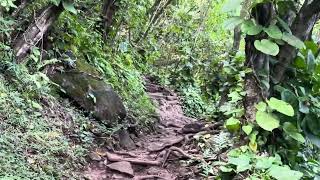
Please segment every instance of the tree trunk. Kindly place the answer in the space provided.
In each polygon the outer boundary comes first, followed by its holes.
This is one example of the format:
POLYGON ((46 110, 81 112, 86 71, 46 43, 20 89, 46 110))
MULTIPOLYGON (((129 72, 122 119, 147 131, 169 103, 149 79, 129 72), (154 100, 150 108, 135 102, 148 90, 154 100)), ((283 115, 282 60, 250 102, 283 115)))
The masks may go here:
POLYGON ((154 15, 154 13, 158 8, 159 4, 160 6, 161 0, 155 0, 154 4, 153 5, 147 12, 147 16, 151 16, 153 13, 154 15))
POLYGON ((108 35, 111 29, 111 28, 113 21, 114 16, 116 12, 117 8, 116 3, 115 5, 116 0, 105 0, 103 7, 102 16, 103 14, 104 34, 104 39, 107 40, 108 35))
POLYGON ((17 63, 22 63, 27 54, 30 49, 31 48, 37 44, 43 37, 43 36, 47 31, 52 24, 58 19, 59 15, 63 12, 64 8, 61 6, 50 5, 42 11, 39 16, 35 18, 34 22, 30 24, 25 32, 15 41, 13 45, 14 46, 13 48, 15 52, 16 58, 17 63))
MULTIPOLYGON (((245 39, 246 43, 245 49, 246 57, 246 61, 245 65, 252 69, 252 73, 247 73, 245 79, 245 84, 246 96, 244 100, 245 114, 245 118, 249 121, 255 120, 255 116, 256 112, 255 105, 259 102, 265 99, 269 96, 269 86, 263 86, 270 82, 269 69, 269 56, 257 50, 254 46, 255 40, 265 39, 267 34, 261 33, 255 36, 251 36, 247 35, 245 39)), ((256 6, 252 11, 252 15, 255 19, 257 23, 265 27, 269 26, 269 25, 275 14, 274 8, 272 3, 261 3, 256 5, 256 6)))
MULTIPOLYGON (((320 1, 318 0, 313 0, 311 3, 307 1, 306 0, 298 14, 293 22, 291 26, 292 33, 301 40, 304 41, 309 37, 312 32, 312 30, 314 26, 319 19, 320 15, 320 1)), ((296 56, 298 51, 296 48, 287 44, 283 46, 282 46, 278 55, 278 62, 275 66, 273 70, 273 74, 274 80, 275 83, 279 83, 283 81, 285 78, 284 74, 289 66, 292 62, 296 56)))
POLYGON ((167 1, 162 7, 158 8, 160 10, 155 11, 150 20, 150 22, 147 28, 147 29, 142 36, 143 37, 138 38, 136 41, 137 43, 141 40, 145 39, 150 31, 151 31, 152 27, 156 22, 164 11, 165 9, 173 0, 167 0, 167 1))
MULTIPOLYGON (((235 27, 234 32, 234 39, 232 49, 232 54, 236 54, 238 51, 240 46, 241 38, 241 25, 239 25, 235 27)), ((240 16, 241 18, 245 18, 248 14, 247 11, 249 8, 251 4, 251 0, 245 0, 243 3, 242 8, 241 6, 240 16)))

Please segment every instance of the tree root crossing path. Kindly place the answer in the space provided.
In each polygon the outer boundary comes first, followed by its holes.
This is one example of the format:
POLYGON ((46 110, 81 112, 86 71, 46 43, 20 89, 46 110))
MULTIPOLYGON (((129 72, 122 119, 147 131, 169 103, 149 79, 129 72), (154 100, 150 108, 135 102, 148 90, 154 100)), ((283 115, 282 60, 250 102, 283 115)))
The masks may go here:
POLYGON ((154 131, 142 134, 137 137, 132 138, 133 147, 118 151, 112 151, 104 150, 96 153, 91 159, 96 159, 96 163, 92 162, 85 173, 86 179, 97 180, 127 179, 140 180, 151 180, 155 179, 164 180, 187 179, 202 179, 198 175, 197 168, 191 163, 203 160, 198 149, 192 142, 194 134, 204 132, 208 132, 212 127, 205 127, 195 119, 185 116, 182 110, 177 94, 165 88, 154 83, 147 79, 146 90, 156 105, 159 118, 159 122, 154 125, 154 131))

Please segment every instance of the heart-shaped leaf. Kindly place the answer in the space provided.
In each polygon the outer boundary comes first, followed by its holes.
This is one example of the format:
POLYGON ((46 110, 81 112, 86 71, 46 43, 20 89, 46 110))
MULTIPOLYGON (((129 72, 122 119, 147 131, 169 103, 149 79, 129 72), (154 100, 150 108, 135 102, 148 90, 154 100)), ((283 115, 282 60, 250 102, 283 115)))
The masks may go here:
POLYGON ((279 120, 276 116, 271 113, 269 113, 261 111, 257 111, 256 116, 256 120, 258 125, 265 130, 270 131, 271 131, 279 127, 279 120))
POLYGON ((228 19, 225 21, 224 20, 224 25, 223 25, 225 29, 230 30, 234 29, 235 27, 243 22, 243 19, 241 17, 237 16, 236 17, 232 17, 228 19))
POLYGON ((279 52, 279 46, 275 43, 267 39, 262 39, 264 40, 259 41, 261 40, 256 40, 254 43, 255 48, 260 51, 264 53, 269 55, 276 56, 279 52))
POLYGON ((269 107, 283 114, 291 117, 294 116, 294 110, 292 106, 288 103, 284 101, 274 98, 271 98, 268 102, 269 107))
POLYGON ((253 128, 251 125, 245 125, 247 126, 243 126, 242 129, 248 136, 251 132, 252 132, 253 128))
POLYGON ((298 171, 290 170, 290 168, 276 165, 274 165, 269 169, 268 173, 269 175, 278 180, 298 180, 302 178, 303 175, 304 174, 298 171))
POLYGON ((239 120, 232 117, 230 118, 226 121, 226 127, 230 132, 234 132, 239 130, 240 128, 240 122, 239 120))
POLYGON ((270 37, 276 39, 281 39, 282 37, 282 33, 280 29, 279 30, 278 26, 274 25, 270 25, 268 28, 264 28, 264 30, 268 35, 270 37))
POLYGON ((260 33, 263 29, 264 28, 260 25, 253 24, 255 23, 251 20, 248 20, 244 21, 244 22, 242 26, 242 31, 247 34, 250 35, 256 35, 260 33))
POLYGON ((251 169, 250 161, 250 157, 246 155, 243 154, 238 157, 230 157, 229 159, 229 163, 237 166, 237 172, 241 172, 245 171, 249 169, 251 169))
POLYGON ((260 102, 255 106, 258 111, 266 111, 267 107, 267 104, 263 102, 260 102))

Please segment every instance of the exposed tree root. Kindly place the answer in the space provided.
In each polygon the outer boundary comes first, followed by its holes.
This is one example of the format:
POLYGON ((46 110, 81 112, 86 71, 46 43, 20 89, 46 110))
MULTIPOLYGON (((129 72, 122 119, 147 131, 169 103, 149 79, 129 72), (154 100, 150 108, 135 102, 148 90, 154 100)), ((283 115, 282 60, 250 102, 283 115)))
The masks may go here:
POLYGON ((167 160, 171 153, 176 152, 180 153, 183 157, 190 159, 203 159, 199 157, 195 157, 190 155, 184 151, 180 148, 174 146, 170 147, 167 151, 167 152, 164 157, 163 164, 162 162, 162 166, 163 168, 167 160))
POLYGON ((159 161, 153 161, 147 160, 136 158, 125 158, 118 156, 118 155, 107 152, 106 151, 106 156, 109 161, 115 162, 126 161, 134 164, 143 165, 157 166, 161 165, 161 162, 159 161))
POLYGON ((170 142, 167 142, 163 144, 163 146, 152 149, 148 149, 149 152, 157 152, 162 150, 168 147, 172 146, 181 142, 184 140, 184 137, 177 137, 176 139, 170 142))
POLYGON ((117 151, 113 151, 113 153, 120 155, 126 155, 132 157, 137 158, 138 156, 129 152, 117 151))
POLYGON ((165 124, 162 124, 166 127, 169 127, 182 128, 182 125, 176 124, 178 123, 169 122, 165 124))
POLYGON ((152 179, 156 178, 161 179, 165 179, 157 175, 146 175, 144 176, 136 176, 132 179, 135 180, 139 180, 152 179))

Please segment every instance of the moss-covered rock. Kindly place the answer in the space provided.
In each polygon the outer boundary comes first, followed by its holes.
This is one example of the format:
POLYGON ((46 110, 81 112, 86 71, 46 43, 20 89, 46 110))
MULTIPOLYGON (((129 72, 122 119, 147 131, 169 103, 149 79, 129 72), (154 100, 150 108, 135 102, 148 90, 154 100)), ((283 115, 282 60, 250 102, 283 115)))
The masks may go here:
POLYGON ((126 114, 126 110, 121 99, 118 94, 114 91, 112 87, 104 82, 104 81, 89 73, 81 71, 77 69, 72 70, 59 72, 60 71, 54 71, 49 74, 50 79, 61 87, 69 97, 73 99, 79 105, 86 110, 91 112, 96 119, 106 122, 107 124, 111 124, 117 122, 117 120, 125 118, 126 114))

